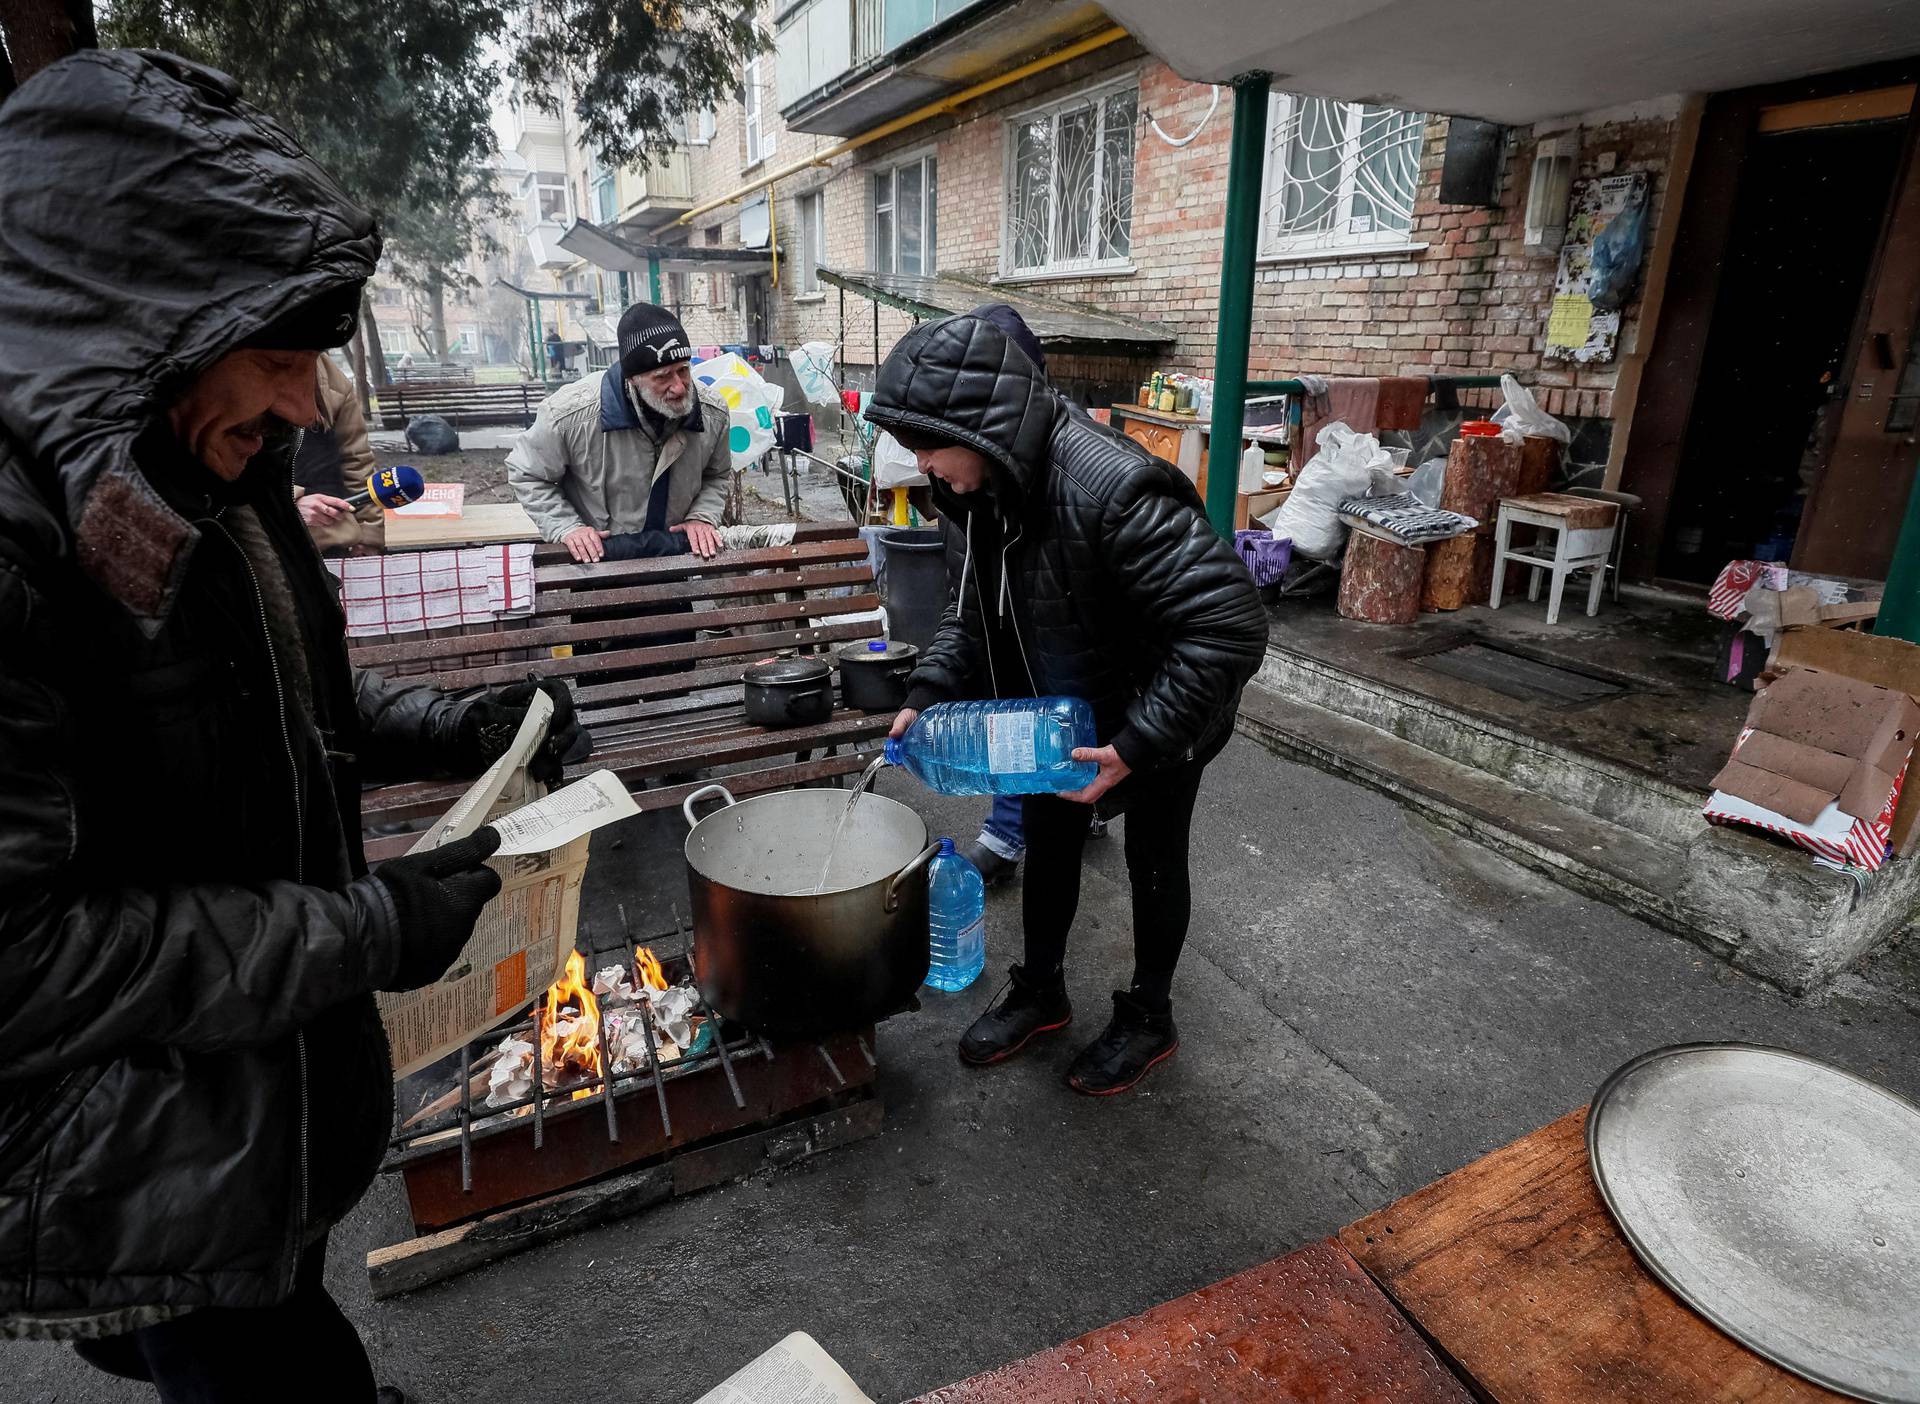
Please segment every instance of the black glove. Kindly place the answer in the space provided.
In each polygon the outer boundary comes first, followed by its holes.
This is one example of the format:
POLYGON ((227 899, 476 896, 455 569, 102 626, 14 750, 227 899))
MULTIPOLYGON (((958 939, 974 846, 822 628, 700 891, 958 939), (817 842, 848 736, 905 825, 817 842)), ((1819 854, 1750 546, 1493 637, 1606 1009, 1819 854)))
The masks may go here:
POLYGON ((379 988, 395 992, 422 988, 441 978, 471 937, 482 908, 501 890, 501 877, 484 863, 501 842, 499 831, 488 825, 465 838, 422 853, 392 858, 381 864, 368 880, 383 884, 397 909, 399 956, 394 972, 379 988))
POLYGON ((554 710, 546 737, 528 765, 529 774, 546 784, 558 783, 564 766, 585 758, 592 750, 591 737, 579 726, 571 694, 563 682, 549 679, 517 683, 497 688, 467 703, 456 722, 452 742, 457 773, 478 774, 508 749, 538 689, 553 699, 554 710))

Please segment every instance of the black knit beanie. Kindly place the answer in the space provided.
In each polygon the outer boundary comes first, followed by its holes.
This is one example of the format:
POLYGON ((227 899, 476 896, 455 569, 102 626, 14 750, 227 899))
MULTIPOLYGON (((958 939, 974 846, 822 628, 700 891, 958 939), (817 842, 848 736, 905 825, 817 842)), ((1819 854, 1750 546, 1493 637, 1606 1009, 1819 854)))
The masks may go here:
POLYGON ((694 352, 682 323, 670 310, 651 303, 637 303, 628 307, 620 318, 617 335, 623 375, 629 377, 666 366, 694 360, 694 352))

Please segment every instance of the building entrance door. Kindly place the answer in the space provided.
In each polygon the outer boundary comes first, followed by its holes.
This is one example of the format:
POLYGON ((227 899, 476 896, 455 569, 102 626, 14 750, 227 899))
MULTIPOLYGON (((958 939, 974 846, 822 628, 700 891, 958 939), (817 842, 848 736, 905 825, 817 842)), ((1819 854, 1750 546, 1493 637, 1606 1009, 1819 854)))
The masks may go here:
MULTIPOLYGON (((1679 580, 1706 583, 1732 558, 1793 559, 1846 405, 1855 324, 1872 276, 1889 197, 1907 145, 1907 122, 1901 119, 1756 132, 1744 153, 1699 375, 1677 466, 1657 574, 1679 580)), ((1826 548, 1827 566, 1867 564, 1826 548)), ((1884 508, 1896 521, 1905 496, 1884 508)))

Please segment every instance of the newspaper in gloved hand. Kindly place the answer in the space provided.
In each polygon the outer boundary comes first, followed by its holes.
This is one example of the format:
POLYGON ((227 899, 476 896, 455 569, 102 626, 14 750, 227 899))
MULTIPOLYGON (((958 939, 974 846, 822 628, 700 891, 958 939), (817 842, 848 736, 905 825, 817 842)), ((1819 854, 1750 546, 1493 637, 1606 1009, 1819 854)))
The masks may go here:
POLYGON ((460 1048, 507 1020, 561 977, 575 944, 579 901, 592 828, 636 811, 631 798, 609 772, 601 771, 550 796, 526 768, 546 736, 553 712, 552 698, 537 690, 508 749, 410 850, 418 853, 467 836, 487 821, 502 827, 503 843, 489 863, 502 876, 502 892, 483 909, 470 940, 442 979, 422 989, 376 996, 391 1046, 392 1065, 397 1081, 460 1048))

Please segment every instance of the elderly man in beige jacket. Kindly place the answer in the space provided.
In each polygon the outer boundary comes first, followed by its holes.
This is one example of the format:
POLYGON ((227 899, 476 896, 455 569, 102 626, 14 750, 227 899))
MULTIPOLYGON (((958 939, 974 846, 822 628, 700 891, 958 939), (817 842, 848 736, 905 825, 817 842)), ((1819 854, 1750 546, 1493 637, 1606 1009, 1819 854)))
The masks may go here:
POLYGON ((618 323, 620 362, 600 375, 569 384, 548 398, 508 456, 508 478, 518 498, 547 540, 564 544, 579 563, 690 552, 709 558, 721 550, 720 522, 731 474, 730 423, 726 404, 692 382, 693 351, 683 326, 668 309, 642 302, 628 308, 618 323))

